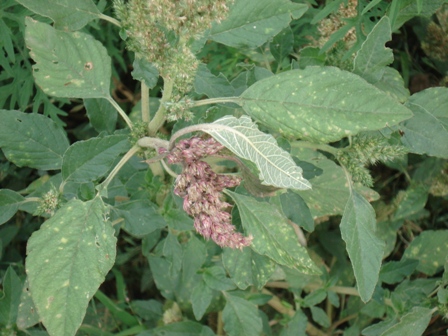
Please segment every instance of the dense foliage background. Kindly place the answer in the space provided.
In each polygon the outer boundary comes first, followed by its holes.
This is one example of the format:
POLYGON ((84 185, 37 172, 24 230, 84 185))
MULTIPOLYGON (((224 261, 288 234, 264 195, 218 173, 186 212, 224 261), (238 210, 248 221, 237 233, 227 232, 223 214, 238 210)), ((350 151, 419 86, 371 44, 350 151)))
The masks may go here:
MULTIPOLYGON (((202 62, 195 68, 182 40, 182 30, 164 28, 162 38, 167 38, 158 58, 150 59, 152 47, 132 38, 133 16, 122 14, 109 1, 2 0, 0 6, 0 148, 0 335, 224 335, 442 335, 447 334, 448 302, 448 3, 443 0, 335 0, 329 1, 235 0, 228 13, 216 12, 221 21, 204 33, 189 37, 188 49, 202 62), (217 173, 236 174, 243 177, 243 184, 226 192, 226 200, 232 204, 233 223, 240 231, 254 235, 254 248, 235 249, 223 248, 197 234, 179 196, 173 194, 174 174, 181 174, 181 166, 160 164, 159 152, 136 141, 148 135, 169 141, 175 133, 186 128, 218 138, 230 151, 206 160, 217 173), (313 186, 312 191, 271 187, 258 183, 264 171, 248 157, 225 144, 226 134, 193 125, 223 123, 236 129, 242 125, 224 117, 248 115, 303 169, 303 178, 313 186), (53 83, 55 67, 65 62, 71 65, 88 57, 94 61, 81 64, 93 76, 79 85, 74 81, 53 83), (283 103, 298 91, 298 103, 315 94, 317 108, 298 121, 289 118, 283 103), (332 108, 324 105, 334 93, 334 106, 348 105, 342 117, 323 114, 332 108), (72 256, 58 250, 65 239, 81 241, 72 256), (72 285, 85 291, 78 302, 76 294, 56 294, 72 285), (57 277, 67 265, 72 265, 69 280, 57 277), (167 112, 159 124, 150 122, 165 107, 167 112), (377 104, 373 117, 357 113, 377 104), (258 103, 263 97, 273 98, 273 105, 258 103), (45 229, 64 232, 47 238, 45 229), (169 78, 185 78, 168 88, 169 78), (46 56, 58 48, 58 60, 46 56), (96 228, 92 236, 84 235, 90 226, 96 228), (210 106, 197 103, 209 99, 210 106), (357 88, 363 95, 350 94, 357 88)), ((239 118, 250 130, 259 132, 249 119, 239 118)), ((137 10, 140 1, 130 1, 137 10)))

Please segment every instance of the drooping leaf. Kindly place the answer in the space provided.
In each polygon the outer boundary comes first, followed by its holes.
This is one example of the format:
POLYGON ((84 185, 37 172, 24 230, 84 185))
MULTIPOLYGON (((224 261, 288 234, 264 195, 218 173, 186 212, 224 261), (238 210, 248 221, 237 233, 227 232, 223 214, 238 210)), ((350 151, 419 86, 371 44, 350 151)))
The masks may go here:
POLYGON ((229 336, 238 336, 242 335, 249 336, 260 336, 262 329, 262 321, 258 313, 258 310, 256 306, 245 299, 226 293, 225 295, 227 302, 223 311, 223 315, 222 316, 224 324, 224 329, 229 336))
POLYGON ((24 197, 19 194, 18 193, 8 189, 0 189, 0 225, 8 221, 17 211, 21 202, 24 200, 24 197))
POLYGON ((411 109, 414 114, 412 118, 403 122, 400 127, 404 133, 402 139, 403 144, 408 147, 412 153, 423 154, 444 158, 448 158, 448 124, 448 88, 440 87, 435 88, 430 88, 412 95, 409 99, 406 105, 411 109))
POLYGON ((57 97, 80 98, 108 98, 110 94, 111 60, 105 47, 99 42, 94 39, 91 35, 79 32, 67 32, 59 31, 46 24, 34 20, 30 18, 25 18, 26 25, 25 38, 26 44, 30 51, 30 55, 36 63, 33 67, 33 72, 36 82, 46 94, 57 97))
POLYGON ((79 0, 75 1, 69 0, 18 0, 18 2, 32 11, 40 15, 51 18, 55 24, 55 28, 59 30, 70 31, 78 30, 82 28, 91 21, 100 17, 101 13, 100 12, 92 0, 79 0))
POLYGON ((252 285, 260 289, 266 284, 275 269, 275 263, 269 258, 263 255, 258 254, 253 250, 249 248, 243 248, 242 251, 233 249, 225 248, 222 257, 224 266, 229 273, 232 279, 238 287, 243 290, 252 285))
POLYGON ((220 291, 226 291, 231 290, 236 288, 235 283, 231 279, 227 278, 224 268, 217 266, 213 266, 206 269, 203 274, 203 279, 206 284, 212 289, 220 291))
POLYGON ((11 266, 9 266, 4 275, 2 281, 3 293, 0 299, 0 324, 4 326, 9 329, 13 327, 16 322, 22 289, 23 282, 22 281, 11 266))
POLYGON ((266 42, 288 26, 292 18, 297 19, 303 15, 307 10, 308 6, 304 4, 298 4, 283 0, 278 0, 274 2, 269 0, 248 1, 242 0, 237 0, 230 10, 229 16, 222 23, 213 25, 210 34, 209 38, 226 45, 234 47, 240 47, 245 46, 249 48, 255 48, 266 42))
POLYGON ((226 116, 205 127, 203 131, 209 134, 239 157, 254 162, 259 170, 262 184, 283 188, 288 188, 302 190, 311 188, 310 184, 302 175, 302 169, 296 165, 288 153, 279 147, 273 136, 259 131, 255 123, 254 124, 248 116, 242 116, 238 119, 232 116, 226 116), (218 127, 223 124, 226 127, 218 127))
POLYGON ((251 247, 254 251, 262 255, 265 255, 282 265, 294 268, 306 274, 319 274, 320 271, 310 258, 305 248, 300 245, 293 227, 287 222, 287 218, 280 213, 275 206, 265 202, 260 202, 251 197, 241 195, 230 191, 225 191, 235 202, 238 208, 246 235, 252 235, 253 239, 251 247))
POLYGON ((110 134, 116 129, 117 117, 117 111, 111 104, 108 100, 100 98, 92 98, 90 99, 84 99, 84 105, 86 109, 87 115, 93 128, 99 133, 104 131, 110 134))
POLYGON ((137 58, 134 60, 133 67, 134 69, 131 74, 133 78, 140 81, 144 81, 148 88, 150 89, 154 88, 157 84, 159 76, 159 72, 155 66, 143 58, 137 58))
POLYGON ((363 43, 360 50, 357 53, 354 62, 354 73, 360 76, 373 85, 380 80, 384 73, 387 65, 391 64, 394 58, 391 48, 384 47, 386 43, 391 40, 391 31, 389 18, 386 16, 379 21, 368 35, 366 39, 363 43))
POLYGON ((412 116, 411 111, 358 76, 334 67, 308 67, 303 70, 291 70, 259 81, 250 87, 242 94, 240 103, 247 114, 270 129, 287 137, 300 138, 320 142, 330 142, 339 140, 346 136, 369 130, 376 130, 396 124, 412 116))
POLYGON ((192 308, 196 319, 199 320, 203 317, 212 300, 213 296, 213 291, 204 281, 200 281, 194 288, 192 292, 191 298, 192 308))
POLYGON ((93 181, 105 175, 111 167, 118 156, 130 148, 129 142, 126 135, 111 135, 106 137, 93 138, 83 141, 79 141, 70 146, 64 155, 62 165, 62 176, 64 181, 86 182, 93 181))
POLYGON ((50 335, 74 335, 82 322, 89 302, 104 279, 107 273, 114 264, 116 252, 116 240, 112 226, 105 219, 105 212, 103 203, 98 197, 91 201, 85 202, 75 199, 70 201, 56 212, 54 216, 45 222, 38 231, 34 232, 28 242, 27 249, 26 267, 31 295, 38 311, 39 316, 50 335))
POLYGON ((39 114, 29 114, 18 111, 14 111, 0 110, 0 146, 8 160, 20 167, 25 166, 33 168, 47 170, 60 169, 62 161, 62 156, 68 147, 69 143, 64 131, 60 128, 49 118, 39 114))
POLYGON ((377 284, 385 245, 383 241, 378 238, 376 232, 376 223, 375 212, 369 202, 357 192, 353 190, 347 203, 341 222, 340 227, 342 238, 345 242, 347 251, 351 261, 357 283, 357 289, 363 302, 369 301, 377 284))
POLYGON ((411 242, 411 243, 406 249, 402 258, 414 259, 419 261, 417 268, 418 271, 431 276, 440 270, 444 265, 446 257, 448 254, 448 230, 436 230, 438 231, 428 230, 423 232, 411 242))
POLYGON ((428 308, 420 307, 413 307, 411 311, 407 314, 402 317, 399 322, 390 328, 385 331, 380 335, 385 336, 400 336, 404 335, 409 336, 421 336, 426 329, 431 319, 432 314, 432 310, 428 308))

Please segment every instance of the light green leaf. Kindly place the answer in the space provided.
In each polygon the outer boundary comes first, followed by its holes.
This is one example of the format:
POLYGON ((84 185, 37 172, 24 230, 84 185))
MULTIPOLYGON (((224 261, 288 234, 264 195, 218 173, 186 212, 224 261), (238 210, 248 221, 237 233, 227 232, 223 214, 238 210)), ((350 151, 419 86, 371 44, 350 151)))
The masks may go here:
POLYGON ((426 329, 431 319, 432 314, 432 310, 427 308, 421 307, 413 307, 411 311, 407 314, 402 317, 398 323, 381 334, 381 336, 421 336, 426 329))
POLYGON ((399 72, 395 69, 390 67, 386 67, 382 77, 380 78, 378 82, 374 83, 375 87, 390 95, 401 103, 406 102, 410 95, 409 90, 405 87, 403 78, 399 72))
POLYGON ((219 142, 241 158, 252 161, 256 164, 260 174, 260 179, 264 185, 270 185, 281 188, 288 188, 302 190, 311 188, 310 184, 302 175, 302 169, 296 165, 288 153, 279 147, 275 139, 272 135, 266 134, 258 130, 256 124, 252 122, 250 118, 246 116, 242 116, 238 119, 232 116, 226 116, 209 125, 203 131, 209 134, 219 142), (223 125, 226 127, 216 127, 215 125, 223 125))
POLYGON ((357 287, 361 298, 363 302, 369 301, 377 284, 385 245, 383 241, 378 238, 376 234, 376 226, 375 211, 367 200, 355 191, 353 190, 347 203, 341 222, 340 227, 342 238, 346 244, 346 248, 350 258, 357 283, 357 287))
POLYGON ((275 263, 269 258, 263 255, 258 254, 250 248, 243 248, 242 251, 228 248, 225 248, 222 257, 224 266, 230 275, 235 284, 241 289, 244 290, 249 286, 254 286, 260 290, 266 283, 275 270, 275 263))
POLYGON ((16 322, 22 289, 23 283, 14 270, 10 265, 4 275, 2 281, 3 293, 0 299, 0 325, 6 326, 8 328, 12 328, 16 322))
POLYGON ((84 141, 79 141, 70 146, 64 155, 62 166, 62 176, 64 181, 86 182, 93 181, 105 175, 109 170, 119 155, 126 151, 130 147, 128 139, 126 135, 112 135, 99 138, 94 138, 84 141))
POLYGON ((224 268, 217 266, 213 266, 206 269, 203 274, 203 279, 208 286, 212 289, 220 291, 226 291, 231 290, 236 288, 235 283, 231 279, 227 278, 224 268))
POLYGON ((17 211, 21 202, 24 200, 24 197, 14 191, 7 189, 0 189, 0 225, 8 221, 17 211))
POLYGON ((47 170, 60 169, 62 161, 62 157, 69 145, 65 132, 60 128, 49 118, 42 115, 33 113, 29 114, 18 111, 14 111, 0 110, 0 146, 8 160, 20 167, 25 166, 33 168, 47 170))
POLYGON ((320 325, 325 328, 326 328, 330 327, 331 323, 327 315, 324 310, 319 307, 313 306, 309 308, 311 309, 310 310, 312 315, 312 319, 320 325))
POLYGON ((26 25, 25 38, 26 44, 30 51, 30 55, 36 63, 33 67, 33 72, 36 82, 46 94, 57 97, 80 98, 106 98, 110 97, 111 60, 105 47, 90 35, 78 32, 67 32, 59 31, 46 24, 34 20, 30 18, 25 18, 26 25))
POLYGON ((213 292, 211 288, 202 280, 195 286, 192 292, 191 298, 192 308, 196 319, 198 320, 202 319, 202 318, 210 304, 212 300, 213 296, 213 292))
POLYGON ((55 28, 59 30, 70 31, 78 30, 82 28, 91 21, 100 17, 101 13, 100 12, 92 0, 79 0, 75 1, 69 0, 16 0, 21 4, 32 11, 40 15, 51 18, 55 23, 55 28))
POLYGON ((436 231, 428 230, 423 232, 411 242, 411 243, 404 252, 403 258, 419 260, 419 265, 417 266, 417 270, 427 275, 432 276, 442 268, 443 268, 448 251, 448 230, 438 230, 436 231))
POLYGON ((391 48, 384 47, 386 43, 391 40, 391 31, 389 18, 386 16, 379 21, 368 35, 366 39, 363 43, 360 50, 358 51, 354 60, 354 67, 353 72, 363 78, 373 85, 381 79, 385 71, 386 66, 392 63, 394 58, 391 48))
POLYGON ((101 199, 97 198, 91 201, 85 202, 75 199, 70 201, 56 212, 54 216, 45 222, 38 231, 34 232, 28 242, 27 249, 26 268, 32 297, 44 325, 50 335, 74 335, 81 324, 89 302, 113 265, 115 260, 116 250, 116 240, 112 226, 105 219, 105 210, 101 199))
POLYGON ((108 100, 100 98, 92 98, 90 99, 84 99, 84 105, 86 109, 87 115, 93 128, 99 133, 104 131, 110 134, 116 129, 117 117, 117 111, 111 104, 108 100))
POLYGON ((225 295, 227 302, 223 311, 223 315, 222 316, 224 324, 224 329, 228 336, 260 336, 262 329, 262 321, 258 313, 258 310, 256 306, 245 299, 226 293, 225 295))
POLYGON ((235 202, 238 208, 246 235, 252 235, 253 239, 251 247, 254 251, 262 255, 266 255, 278 263, 298 270, 306 274, 319 274, 320 271, 310 258, 305 248, 299 244, 296 234, 292 226, 288 223, 286 218, 281 214, 275 206, 265 202, 260 202, 251 197, 241 195, 230 191, 225 191, 235 202))
POLYGON ((394 125, 412 116, 411 111, 358 76, 334 67, 308 67, 303 70, 291 70, 259 81, 250 87, 242 94, 240 103, 247 114, 270 129, 287 137, 300 138, 318 142, 330 142, 339 140, 349 135, 353 135, 362 131, 375 130, 394 125))
POLYGON ((26 280, 23 286, 19 304, 18 311, 17 319, 16 323, 19 329, 25 330, 33 326, 38 323, 40 319, 37 313, 35 305, 30 294, 28 280, 26 280))
POLYGON ((274 1, 268 0, 249 1, 241 0, 236 0, 234 5, 231 7, 229 15, 226 20, 218 24, 213 25, 210 34, 209 38, 217 42, 234 47, 240 47, 245 46, 249 48, 255 48, 266 42, 288 26, 292 18, 297 19, 303 15, 307 10, 308 6, 304 4, 298 4, 285 0, 278 0, 274 1))
POLYGON ((409 148, 411 152, 444 158, 448 158, 448 88, 440 87, 435 88, 430 88, 412 95, 409 99, 406 105, 411 109, 414 114, 412 118, 403 122, 400 127, 404 133, 402 140, 403 144, 409 148))

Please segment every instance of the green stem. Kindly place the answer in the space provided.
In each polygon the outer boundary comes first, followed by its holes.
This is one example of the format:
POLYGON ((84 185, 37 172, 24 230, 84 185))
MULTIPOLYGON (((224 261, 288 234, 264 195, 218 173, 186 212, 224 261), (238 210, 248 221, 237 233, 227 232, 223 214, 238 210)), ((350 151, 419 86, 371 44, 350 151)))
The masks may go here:
POLYGON ((291 143, 291 146, 295 148, 309 148, 311 149, 324 151, 329 153, 337 157, 338 149, 328 145, 324 144, 316 144, 305 141, 296 141, 291 143))
POLYGON ((221 103, 235 103, 240 105, 240 98, 238 97, 218 97, 220 98, 216 98, 204 99, 199 101, 195 101, 192 107, 196 107, 206 105, 221 103))
POLYGON ((149 95, 149 89, 143 80, 141 83, 141 105, 142 121, 146 123, 150 123, 150 114, 149 95))
POLYGON ((114 107, 118 112, 124 120, 130 129, 134 128, 133 127, 131 120, 129 118, 123 110, 119 105, 113 98, 109 96, 110 97, 106 98, 114 107))
POLYGON ((173 88, 174 81, 170 80, 165 80, 164 84, 163 95, 161 99, 159 108, 154 117, 151 121, 148 126, 148 134, 151 136, 155 136, 157 132, 163 124, 165 122, 167 109, 166 111, 165 103, 171 99, 173 88))
POLYGON ((123 157, 109 174, 105 180, 97 187, 98 193, 99 196, 108 186, 112 180, 123 166, 125 165, 128 160, 132 158, 141 148, 137 145, 134 145, 123 157))
POLYGON ((119 21, 112 17, 108 16, 104 14, 99 14, 99 18, 109 22, 117 26, 117 27, 121 28, 121 25, 119 21))

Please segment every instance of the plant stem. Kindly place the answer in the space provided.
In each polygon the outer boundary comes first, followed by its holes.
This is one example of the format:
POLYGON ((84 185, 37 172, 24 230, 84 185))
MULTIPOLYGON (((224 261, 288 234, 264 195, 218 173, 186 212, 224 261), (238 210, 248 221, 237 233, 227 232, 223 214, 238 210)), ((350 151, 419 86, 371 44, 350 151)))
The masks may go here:
POLYGON ((141 107, 142 121, 146 123, 150 123, 150 114, 149 95, 149 89, 143 80, 141 83, 141 107))
POLYGON ((114 107, 118 112, 124 120, 130 129, 132 130, 133 126, 131 121, 124 111, 123 110, 119 105, 113 98, 109 96, 110 97, 106 98, 114 107))
MULTIPOLYGON (((350 295, 355 296, 359 296, 359 292, 355 289, 357 288, 349 287, 336 286, 332 286, 328 288, 326 288, 330 291, 340 294, 350 295)), ((277 288, 281 288, 285 289, 289 288, 289 284, 285 282, 279 281, 276 281, 272 282, 268 282, 265 287, 277 288)), ((323 286, 320 284, 309 284, 305 286, 304 285, 304 289, 309 290, 315 290, 320 288, 323 286)))
POLYGON ((239 104, 240 100, 240 98, 238 97, 221 97, 217 98, 213 98, 205 99, 197 101, 194 102, 193 107, 195 107, 212 104, 223 103, 234 103, 239 104))
POLYGON ((169 101, 171 98, 173 87, 174 82, 171 80, 165 80, 164 83, 163 95, 161 99, 159 108, 154 117, 151 121, 148 126, 148 134, 151 136, 155 136, 160 127, 162 126, 165 121, 166 117, 166 110, 165 103, 169 101))
POLYGON ((220 336, 224 335, 224 331, 223 326, 224 326, 222 316, 222 311, 220 311, 218 312, 217 321, 217 335, 220 336))
POLYGON ((99 18, 109 22, 117 26, 117 27, 121 28, 121 25, 119 21, 112 17, 108 16, 104 14, 99 14, 99 18))
POLYGON ((311 149, 324 151, 336 156, 338 152, 338 149, 328 145, 324 144, 316 144, 305 141, 295 141, 291 143, 291 146, 297 148, 309 148, 311 149))
POLYGON ((108 186, 112 180, 119 171, 126 163, 129 159, 139 151, 140 151, 140 146, 136 145, 134 145, 122 158, 109 174, 105 180, 97 187, 98 193, 99 196, 108 186))

